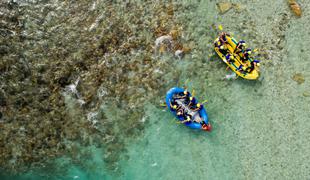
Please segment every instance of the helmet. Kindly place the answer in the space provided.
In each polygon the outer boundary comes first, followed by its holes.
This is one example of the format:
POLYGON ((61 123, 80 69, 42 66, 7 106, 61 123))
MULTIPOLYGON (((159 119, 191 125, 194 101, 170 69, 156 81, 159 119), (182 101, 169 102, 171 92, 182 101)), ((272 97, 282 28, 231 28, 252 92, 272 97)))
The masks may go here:
POLYGON ((191 120, 191 119, 188 115, 186 119, 187 120, 191 120))
POLYGON ((259 68, 260 64, 261 63, 256 63, 256 67, 257 65, 259 68))
POLYGON ((173 109, 177 109, 177 105, 173 105, 172 107, 173 109))
POLYGON ((197 103, 197 107, 200 108, 201 106, 201 104, 199 103, 197 103))
POLYGON ((191 100, 193 100, 193 97, 188 98, 191 100))
POLYGON ((246 52, 249 54, 251 54, 251 50, 246 52))
POLYGON ((189 93, 188 92, 186 89, 184 92, 185 95, 189 93))
POLYGON ((246 69, 243 65, 242 70, 244 70, 245 72, 246 69))
POLYGON ((182 114, 179 110, 179 112, 177 112, 177 115, 181 115, 182 114))
POLYGON ((211 131, 212 130, 212 126, 208 123, 209 124, 204 124, 202 125, 202 129, 206 131, 211 131))
POLYGON ((235 59, 234 56, 230 56, 230 59, 235 59))
POLYGON ((223 44, 221 47, 220 45, 220 49, 224 49, 224 48, 223 44))

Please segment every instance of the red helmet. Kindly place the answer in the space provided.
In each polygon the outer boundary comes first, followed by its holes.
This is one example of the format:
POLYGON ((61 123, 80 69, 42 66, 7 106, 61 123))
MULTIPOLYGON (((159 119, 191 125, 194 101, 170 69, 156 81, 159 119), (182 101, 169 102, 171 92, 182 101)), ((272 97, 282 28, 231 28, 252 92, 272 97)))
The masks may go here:
POLYGON ((206 131, 211 131, 212 129, 212 127, 210 123, 206 124, 204 124, 202 125, 202 129, 206 131))

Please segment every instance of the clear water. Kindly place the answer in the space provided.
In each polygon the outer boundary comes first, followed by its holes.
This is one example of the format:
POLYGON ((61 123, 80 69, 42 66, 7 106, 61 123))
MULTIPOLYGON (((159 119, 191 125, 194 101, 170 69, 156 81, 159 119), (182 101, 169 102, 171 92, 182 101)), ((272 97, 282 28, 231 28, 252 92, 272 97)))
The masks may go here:
MULTIPOLYGON (((66 156, 62 156, 52 161, 57 165, 65 169, 63 173, 58 172, 53 175, 53 169, 49 169, 48 164, 45 171, 30 170, 24 173, 13 176, 3 174, 3 179, 142 179, 282 179, 310 179, 310 142, 310 98, 303 94, 310 92, 309 80, 310 76, 310 54, 306 48, 310 43, 309 23, 310 19, 309 3, 305 0, 300 0, 303 12, 302 18, 298 18, 293 15, 285 1, 277 1, 273 2, 264 0, 238 1, 243 9, 239 13, 235 8, 220 16, 216 7, 217 1, 199 1, 194 2, 185 0, 179 2, 190 10, 175 13, 175 19, 184 24, 183 35, 183 41, 188 43, 193 42, 193 50, 183 58, 179 60, 167 54, 155 60, 170 63, 168 69, 178 73, 179 79, 175 80, 175 75, 171 74, 164 75, 166 81, 159 91, 163 92, 142 102, 143 113, 136 121, 143 124, 144 129, 132 137, 122 133, 122 129, 118 129, 125 149, 117 154, 117 158, 112 170, 102 157, 107 156, 105 149, 107 146, 103 143, 101 148, 92 145, 79 147, 88 155, 83 158, 84 154, 79 154, 79 161, 75 161, 66 156), (251 47, 262 49, 268 56, 261 56, 262 64, 262 79, 258 81, 249 81, 239 78, 233 81, 226 81, 220 80, 230 72, 225 70, 225 66, 213 52, 212 43, 216 36, 217 31, 212 28, 212 24, 223 25, 224 30, 230 32, 237 39, 245 39, 251 47), (186 82, 190 90, 195 89, 199 101, 209 100, 206 106, 213 129, 211 133, 194 131, 182 125, 177 124, 170 112, 158 106, 164 98, 166 91, 173 86, 179 86, 186 82), (304 83, 299 84, 291 78, 297 73, 301 73, 305 79, 304 83)), ((116 121, 127 108, 109 108, 101 101, 101 110, 108 113, 108 119, 112 119, 111 123, 126 123, 126 119, 120 121, 116 121)), ((143 6, 144 2, 136 1, 143 6)), ((115 124, 112 128, 120 128, 115 124)), ((100 4, 102 1, 93 1, 100 4)))

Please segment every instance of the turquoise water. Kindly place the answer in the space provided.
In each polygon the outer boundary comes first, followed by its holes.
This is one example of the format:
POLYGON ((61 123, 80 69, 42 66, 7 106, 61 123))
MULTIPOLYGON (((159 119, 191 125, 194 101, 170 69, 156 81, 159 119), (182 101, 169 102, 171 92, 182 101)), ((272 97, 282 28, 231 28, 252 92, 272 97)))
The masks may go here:
MULTIPOLYGON (((137 102, 129 98, 125 107, 120 104, 122 96, 106 97, 113 90, 121 87, 105 84, 106 78, 98 88, 103 90, 98 99, 93 98, 87 106, 82 108, 78 105, 77 98, 64 93, 65 111, 78 123, 90 121, 95 128, 90 132, 79 126, 81 135, 75 140, 65 137, 68 150, 37 167, 30 168, 14 176, 2 172, 3 179, 170 179, 310 179, 310 150, 310 113, 310 98, 307 94, 310 90, 309 78, 310 54, 306 49, 310 42, 308 24, 310 18, 308 1, 298 1, 302 6, 303 14, 300 19, 293 15, 285 1, 276 2, 252 0, 250 1, 238 1, 241 12, 233 8, 223 15, 219 14, 216 8, 216 1, 181 1, 174 3, 174 20, 183 27, 181 42, 192 47, 192 51, 180 60, 167 53, 159 58, 150 53, 153 69, 159 68, 150 78, 161 79, 154 87, 144 86, 145 79, 141 76, 137 85, 130 78, 123 83, 127 86, 134 86, 131 95, 142 100, 137 102), (213 52, 212 43, 218 33, 217 29, 212 28, 212 24, 223 25, 224 30, 231 33, 237 39, 245 39, 251 47, 260 49, 259 58, 262 62, 261 72, 262 78, 258 81, 249 81, 239 78, 230 82, 221 79, 231 72, 225 70, 225 66, 213 52), (186 83, 190 91, 195 89, 199 102, 208 99, 206 107, 213 129, 211 133, 192 130, 178 123, 167 110, 158 106, 164 101, 166 91, 173 86, 181 86, 186 83), (292 77, 297 73, 301 73, 305 81, 299 84, 292 77), (94 119, 86 119, 91 113, 95 113, 94 119), (136 104, 137 108, 130 108, 136 104)), ((63 11, 69 12, 80 6, 91 11, 68 17, 71 23, 78 22, 79 18, 93 22, 97 20, 88 20, 92 14, 96 17, 108 9, 102 1, 75 2, 72 6, 60 5, 68 8, 63 11)), ((87 41, 93 42, 92 38, 101 31, 99 22, 98 30, 81 32, 85 37, 86 41, 81 40, 81 47, 76 47, 69 37, 68 44, 72 45, 73 52, 69 52, 70 56, 78 56, 75 50, 82 50, 88 47, 87 41)), ((87 75, 96 69, 81 71, 81 81, 80 96, 85 97, 92 87, 87 84, 92 79, 87 75)), ((132 51, 132 55, 122 56, 114 61, 108 67, 114 71, 106 73, 126 73, 114 68, 113 63, 122 63, 126 58, 139 57, 143 49, 132 51)), ((153 42, 156 38, 149 33, 138 29, 136 36, 147 36, 145 41, 153 42)), ((150 20, 156 13, 161 14, 159 10, 155 12, 151 11, 138 18, 150 20)), ((154 73, 139 66, 134 78, 140 73, 154 73)), ((153 7, 151 2, 134 1, 146 8, 153 7)), ((115 7, 119 8, 120 15, 124 4, 116 2, 115 7)), ((102 18, 102 24, 109 20, 102 18)), ((88 23, 86 27, 91 27, 93 23, 88 23)), ((76 76, 72 76, 71 81, 76 80, 76 76)), ((153 6, 160 6, 157 1, 153 6)), ((94 61, 89 61, 99 67, 94 61)), ((66 128, 77 127, 73 125, 66 128)), ((74 38, 79 39, 78 34, 74 38)))

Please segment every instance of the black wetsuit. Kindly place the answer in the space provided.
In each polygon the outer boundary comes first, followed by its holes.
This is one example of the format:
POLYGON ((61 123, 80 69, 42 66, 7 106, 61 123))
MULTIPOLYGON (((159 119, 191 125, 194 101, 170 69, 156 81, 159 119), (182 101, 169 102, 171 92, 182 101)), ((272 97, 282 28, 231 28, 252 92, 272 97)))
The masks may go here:
POLYGON ((246 71, 250 73, 255 69, 254 61, 251 62, 249 67, 247 67, 246 71))

